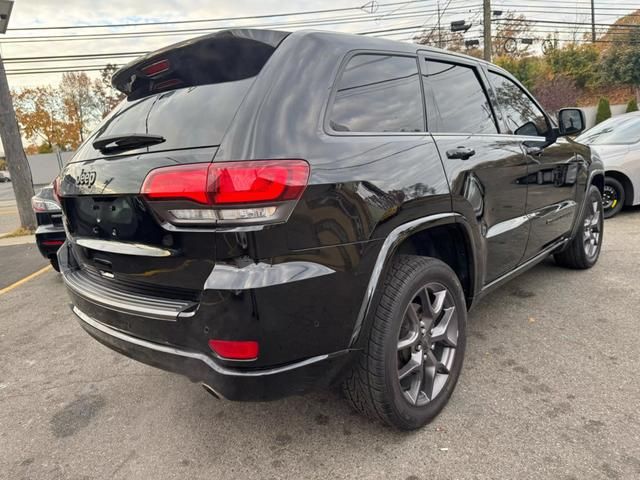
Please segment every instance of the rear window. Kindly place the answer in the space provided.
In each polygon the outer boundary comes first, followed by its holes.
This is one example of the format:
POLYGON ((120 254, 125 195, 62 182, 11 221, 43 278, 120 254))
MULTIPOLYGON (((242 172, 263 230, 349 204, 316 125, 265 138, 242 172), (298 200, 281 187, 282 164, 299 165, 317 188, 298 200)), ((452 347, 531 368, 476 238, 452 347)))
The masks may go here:
POLYGON ((96 131, 79 150, 73 160, 79 161, 106 156, 92 146, 92 142, 98 138, 121 134, 143 133, 163 136, 167 141, 156 145, 127 151, 125 154, 211 146, 220 144, 222 138, 254 80, 250 78, 244 80, 208 85, 202 85, 173 90, 132 101, 124 101, 115 113, 106 118, 96 131))
POLYGON ((128 155, 169 150, 214 146, 219 145, 239 107, 259 73, 282 41, 288 36, 287 32, 263 30, 240 30, 218 32, 178 43, 135 60, 115 73, 112 79, 113 86, 127 95, 127 99, 111 114, 107 117, 74 156, 73 161, 80 161, 107 156, 93 147, 92 142, 109 137, 128 137, 146 135, 163 137, 165 141, 150 146, 127 150, 119 149, 117 154, 128 155))
POLYGON ((359 54, 350 59, 339 80, 333 104, 329 116, 329 126, 333 131, 344 132, 423 132, 425 127, 422 98, 416 59, 412 57, 376 54, 359 54))

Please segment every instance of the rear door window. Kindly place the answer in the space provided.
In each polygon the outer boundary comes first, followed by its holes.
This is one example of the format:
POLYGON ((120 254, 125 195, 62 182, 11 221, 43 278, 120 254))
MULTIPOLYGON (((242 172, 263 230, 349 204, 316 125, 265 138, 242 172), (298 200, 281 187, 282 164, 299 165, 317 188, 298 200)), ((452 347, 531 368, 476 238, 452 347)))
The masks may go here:
POLYGON ((378 54, 357 54, 349 60, 339 79, 333 103, 328 116, 331 130, 339 132, 421 132, 425 131, 422 96, 416 59, 412 57, 378 54))
POLYGON ((438 133, 492 134, 498 132, 495 120, 491 106, 475 68, 463 65, 426 59, 422 77, 427 104, 427 112, 428 128, 431 133, 438 133))
POLYGON ((489 80, 495 92, 499 104, 505 117, 506 125, 510 132, 516 135, 545 137, 548 132, 549 128, 548 122, 546 116, 543 112, 523 89, 514 82, 506 77, 497 73, 489 71, 488 74, 489 80))

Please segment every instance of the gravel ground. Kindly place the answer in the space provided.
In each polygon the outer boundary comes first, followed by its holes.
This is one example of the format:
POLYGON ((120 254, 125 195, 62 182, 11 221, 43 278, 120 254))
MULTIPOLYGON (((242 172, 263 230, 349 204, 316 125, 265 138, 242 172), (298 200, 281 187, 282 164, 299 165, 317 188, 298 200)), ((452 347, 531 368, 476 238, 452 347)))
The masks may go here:
MULTIPOLYGON (((640 209, 636 209, 606 222, 606 238, 602 259, 594 269, 584 272, 566 271, 547 261, 490 295, 470 314, 467 359, 460 382, 447 408, 433 423, 416 433, 402 434, 353 414, 336 392, 322 392, 265 404, 243 404, 216 400, 188 380, 134 362, 99 345, 81 330, 69 310, 59 275, 49 271, 0 297, 0 479, 162 478, 291 479, 375 478, 386 479, 640 479, 640 331, 638 327, 640 299, 640 209)), ((4 246, 0 250, 0 272, 17 256, 4 246)), ((25 266, 25 275, 35 270, 25 266)))

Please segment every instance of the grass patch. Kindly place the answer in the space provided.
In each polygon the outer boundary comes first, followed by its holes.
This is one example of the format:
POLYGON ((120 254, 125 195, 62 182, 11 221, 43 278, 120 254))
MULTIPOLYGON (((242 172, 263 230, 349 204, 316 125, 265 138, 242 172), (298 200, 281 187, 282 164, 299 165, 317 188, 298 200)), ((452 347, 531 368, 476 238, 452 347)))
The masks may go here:
POLYGON ((6 234, 2 235, 0 235, 0 238, 9 238, 18 237, 22 236, 33 235, 35 231, 33 230, 22 227, 20 227, 15 230, 6 234))

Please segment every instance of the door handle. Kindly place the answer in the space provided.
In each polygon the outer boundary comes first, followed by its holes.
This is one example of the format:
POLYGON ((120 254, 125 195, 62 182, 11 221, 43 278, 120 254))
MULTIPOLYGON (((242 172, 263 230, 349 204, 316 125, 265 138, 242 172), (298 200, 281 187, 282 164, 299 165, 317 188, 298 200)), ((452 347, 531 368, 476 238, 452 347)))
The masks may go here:
POLYGON ((476 150, 462 146, 446 151, 447 158, 452 159, 468 160, 470 158, 475 155, 475 151, 476 150))

